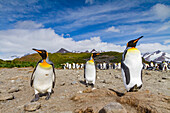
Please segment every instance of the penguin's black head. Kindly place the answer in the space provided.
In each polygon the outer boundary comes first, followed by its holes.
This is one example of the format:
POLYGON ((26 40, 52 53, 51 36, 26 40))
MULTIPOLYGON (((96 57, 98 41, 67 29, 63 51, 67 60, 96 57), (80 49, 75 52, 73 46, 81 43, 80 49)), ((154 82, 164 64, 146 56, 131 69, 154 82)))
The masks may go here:
POLYGON ((100 53, 93 53, 92 56, 94 58, 98 55, 100 55, 100 53))
POLYGON ((127 47, 136 47, 136 45, 139 39, 141 39, 143 36, 140 37, 134 40, 132 40, 127 43, 127 47))
POLYGON ((48 54, 46 50, 39 50, 34 48, 31 50, 37 51, 40 55, 42 58, 42 59, 46 59, 48 56, 48 54))

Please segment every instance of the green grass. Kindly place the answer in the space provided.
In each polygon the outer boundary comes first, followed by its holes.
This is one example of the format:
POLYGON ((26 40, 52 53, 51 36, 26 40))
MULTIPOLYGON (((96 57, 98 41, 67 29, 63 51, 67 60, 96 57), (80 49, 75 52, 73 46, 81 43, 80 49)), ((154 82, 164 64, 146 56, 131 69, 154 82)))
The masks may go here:
MULTIPOLYGON (((53 62, 55 67, 57 68, 61 68, 62 66, 61 64, 68 62, 71 63, 84 63, 90 58, 91 54, 92 53, 49 53, 49 59, 53 62)), ((6 61, 0 60, 0 67, 5 67, 9 68, 16 67, 35 67, 37 63, 41 58, 39 54, 30 54, 32 55, 23 56, 25 57, 15 59, 11 61, 6 61)), ((98 56, 95 58, 96 62, 101 61, 99 60, 103 61, 103 59, 106 61, 108 61, 112 63, 114 63, 121 62, 122 54, 123 53, 115 52, 104 52, 102 53, 98 56)), ((143 58, 143 62, 145 62, 144 60, 143 58)))
POLYGON ((33 67, 37 64, 34 62, 27 62, 21 61, 23 62, 19 61, 6 61, 0 60, 0 67, 12 68, 13 67, 33 67))

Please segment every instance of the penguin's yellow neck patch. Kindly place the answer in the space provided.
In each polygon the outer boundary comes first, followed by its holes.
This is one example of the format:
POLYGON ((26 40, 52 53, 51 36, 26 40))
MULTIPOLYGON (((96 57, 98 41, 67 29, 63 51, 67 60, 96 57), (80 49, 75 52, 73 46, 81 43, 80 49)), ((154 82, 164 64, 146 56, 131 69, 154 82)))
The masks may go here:
POLYGON ((94 59, 90 60, 87 62, 91 63, 94 63, 94 59))
POLYGON ((47 68, 51 68, 52 66, 45 61, 47 60, 43 60, 43 62, 39 64, 41 66, 39 67, 47 68))
POLYGON ((127 50, 130 52, 139 52, 139 50, 137 48, 133 47, 127 50))

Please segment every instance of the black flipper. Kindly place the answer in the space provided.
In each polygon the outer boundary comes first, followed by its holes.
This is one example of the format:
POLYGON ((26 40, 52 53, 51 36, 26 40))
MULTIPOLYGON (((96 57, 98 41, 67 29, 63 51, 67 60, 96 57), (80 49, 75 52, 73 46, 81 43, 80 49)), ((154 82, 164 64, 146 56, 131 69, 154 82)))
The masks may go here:
POLYGON ((123 70, 125 74, 126 82, 127 86, 130 82, 130 74, 129 69, 123 62, 122 60, 121 65, 121 67, 123 70))
POLYGON ((54 76, 54 80, 53 83, 52 88, 54 88, 56 80, 56 77, 54 64, 52 64, 54 76))
POLYGON ((34 79, 34 73, 38 65, 42 60, 40 60, 36 65, 36 67, 35 67, 31 76, 30 85, 32 87, 34 79))
POLYGON ((84 78, 85 80, 85 76, 86 64, 84 66, 84 78))

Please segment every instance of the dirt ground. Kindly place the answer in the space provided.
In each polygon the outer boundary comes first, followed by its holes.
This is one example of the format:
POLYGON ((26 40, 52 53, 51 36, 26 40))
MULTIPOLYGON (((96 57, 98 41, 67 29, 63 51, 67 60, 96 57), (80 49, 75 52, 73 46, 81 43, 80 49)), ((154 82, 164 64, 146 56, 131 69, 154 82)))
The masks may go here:
MULTIPOLYGON (((56 84, 54 90, 54 92, 49 100, 45 100, 45 96, 41 97, 38 102, 41 106, 32 112, 39 113, 72 113, 77 112, 82 113, 87 111, 87 109, 90 109, 89 113, 91 112, 98 113, 103 107, 111 102, 117 102, 121 104, 125 108, 128 113, 143 113, 147 112, 154 113, 170 113, 170 72, 166 72, 154 71, 143 70, 143 87, 137 92, 131 93, 127 93, 123 84, 121 73, 121 70, 97 70, 97 78, 95 86, 96 90, 92 90, 90 87, 88 88, 84 85, 83 78, 83 70, 60 70, 56 69, 56 84)), ((34 97, 34 91, 32 87, 30 87, 30 78, 34 68, 0 68, 0 113, 25 113, 29 112, 24 110, 24 106, 30 104, 30 102, 34 97), (13 98, 6 98, 10 95, 13 98)))

